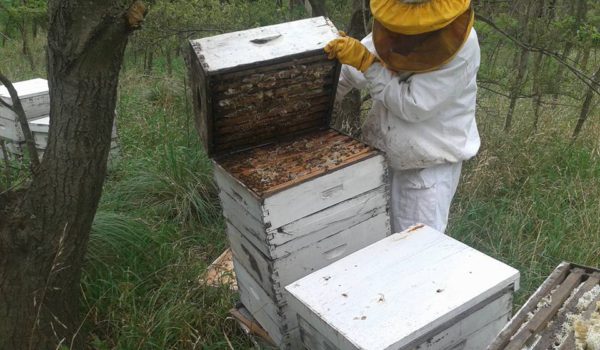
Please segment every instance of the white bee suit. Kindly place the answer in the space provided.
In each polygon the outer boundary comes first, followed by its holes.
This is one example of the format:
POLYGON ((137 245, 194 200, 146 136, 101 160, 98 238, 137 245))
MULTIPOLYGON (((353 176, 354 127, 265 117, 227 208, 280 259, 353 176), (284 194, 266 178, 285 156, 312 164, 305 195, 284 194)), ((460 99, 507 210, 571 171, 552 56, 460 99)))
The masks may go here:
MULTIPOLYGON (((431 72, 412 74, 394 72, 375 62, 364 74, 350 66, 344 65, 341 72, 337 95, 338 102, 352 88, 362 89, 367 88, 372 96, 373 104, 363 128, 363 136, 365 141, 385 151, 392 170, 391 203, 392 230, 398 232, 415 223, 424 223, 444 233, 446 226, 450 204, 458 183, 462 161, 473 157, 481 146, 475 119, 477 85, 476 77, 480 62, 480 51, 476 33, 473 29, 463 46, 449 63, 431 72)), ((370 34, 362 42, 372 53, 377 54, 370 34)))

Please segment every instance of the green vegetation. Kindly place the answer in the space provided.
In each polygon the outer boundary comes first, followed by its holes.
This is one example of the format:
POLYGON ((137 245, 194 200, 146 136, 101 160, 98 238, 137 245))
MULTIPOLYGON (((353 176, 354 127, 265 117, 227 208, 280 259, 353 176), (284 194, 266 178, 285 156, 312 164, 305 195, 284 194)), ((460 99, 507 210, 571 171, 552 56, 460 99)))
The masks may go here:
MULTIPOLYGON (((157 2, 151 7, 146 30, 137 34, 130 47, 121 80, 117 119, 121 152, 120 158, 112 164, 92 233, 82 282, 84 329, 90 332, 90 346, 95 349, 244 349, 253 346, 227 314, 238 297, 226 288, 210 288, 200 285, 199 279, 204 270, 227 246, 222 219, 211 175, 211 164, 198 142, 191 114, 191 103, 186 96, 184 61, 180 55, 167 56, 168 46, 176 52, 183 39, 303 17, 302 8, 283 9, 266 0, 220 2, 210 1, 191 1, 157 2)), ((452 212, 449 234, 519 269, 522 273, 522 288, 517 301, 522 302, 561 260, 600 267, 600 122, 597 98, 583 131, 574 144, 570 137, 581 108, 582 84, 565 72, 564 95, 541 106, 542 117, 536 131, 532 126, 534 105, 525 100, 518 101, 511 133, 502 133, 509 99, 484 89, 480 92, 478 117, 483 143, 479 156, 467 163, 452 212)), ((515 53, 506 44, 500 55, 491 51, 502 38, 482 25, 484 37, 482 76, 487 86, 505 93, 512 64, 508 64, 515 53)), ((15 81, 46 75, 42 64, 37 64, 34 72, 23 58, 19 39, 9 39, 0 48, 0 68, 15 81)), ((349 19, 349 2, 327 2, 335 21, 341 29, 349 19)), ((31 44, 35 62, 43 62, 43 37, 38 36, 31 44)), ((13 177, 24 181, 28 168, 13 163, 13 177)), ((598 52, 591 52, 588 66, 598 65, 598 52)), ((552 78, 546 75, 544 82, 551 86, 552 78)))

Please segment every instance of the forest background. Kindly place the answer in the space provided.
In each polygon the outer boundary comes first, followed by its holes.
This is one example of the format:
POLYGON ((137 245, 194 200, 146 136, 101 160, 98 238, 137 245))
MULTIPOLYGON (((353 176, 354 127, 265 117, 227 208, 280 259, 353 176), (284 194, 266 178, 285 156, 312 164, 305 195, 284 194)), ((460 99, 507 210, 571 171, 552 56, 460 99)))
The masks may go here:
MULTIPOLYGON (((241 0, 156 0, 148 2, 149 11, 143 30, 136 32, 129 43, 121 76, 117 116, 121 152, 119 160, 111 164, 99 210, 96 215, 81 283, 83 327, 89 334, 88 344, 95 349, 244 349, 253 346, 227 314, 238 297, 226 287, 216 288, 203 286, 199 279, 205 269, 227 246, 209 159, 204 154, 193 126, 184 58, 189 39, 309 17, 305 4, 297 1, 241 0)), ((477 117, 483 144, 478 156, 467 163, 452 211, 448 234, 522 271, 522 286, 516 302, 521 304, 560 261, 567 260, 591 266, 600 266, 600 33, 600 3, 594 0, 543 0, 481 1, 474 2, 479 19, 476 25, 482 50, 477 117)), ((45 0, 0 0, 0 68, 14 81, 46 76, 45 52, 47 21, 45 0)), ((338 27, 359 38, 367 33, 371 22, 367 4, 360 0, 312 0, 313 13, 326 13, 338 27)), ((357 135, 365 111, 369 109, 369 97, 355 93, 334 119, 336 126, 357 135)), ((0 191, 17 188, 28 182, 28 165, 16 161, 0 166, 0 191)))

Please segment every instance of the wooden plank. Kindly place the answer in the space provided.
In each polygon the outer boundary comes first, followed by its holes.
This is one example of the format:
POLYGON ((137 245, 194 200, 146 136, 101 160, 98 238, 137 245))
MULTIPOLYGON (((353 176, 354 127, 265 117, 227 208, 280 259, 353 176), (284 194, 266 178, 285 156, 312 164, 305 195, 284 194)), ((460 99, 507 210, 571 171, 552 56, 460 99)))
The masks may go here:
POLYGON ((287 301, 296 312, 310 323, 339 349, 399 349, 435 329, 440 325, 458 316, 511 285, 518 286, 518 271, 426 226, 392 235, 338 261, 287 286, 286 290, 291 294, 287 301))
POLYGON ((331 65, 332 61, 328 59, 326 54, 320 49, 317 50, 294 54, 288 57, 283 57, 274 61, 269 61, 267 65, 257 62, 243 69, 238 69, 217 75, 220 77, 216 86, 216 92, 221 92, 227 90, 227 85, 237 86, 238 82, 245 83, 257 83, 262 82, 274 72, 282 72, 292 69, 305 69, 308 67, 324 65, 331 65))
POLYGON ((507 350, 521 350, 522 348, 532 335, 538 333, 552 318, 558 311, 576 286, 580 284, 585 272, 583 269, 575 268, 577 269, 572 269, 568 276, 560 285, 557 290, 553 293, 550 305, 537 311, 534 315, 519 332, 517 332, 505 348, 507 350))
POLYGON ((510 339, 527 319, 529 313, 536 309, 537 306, 541 299, 547 295, 551 290, 564 281, 571 268, 571 263, 564 262, 558 265, 544 282, 520 309, 507 326, 503 329, 490 346, 488 350, 503 350, 510 340, 510 339))
POLYGON ((265 222, 270 223, 270 227, 279 227, 346 200, 379 187, 387 182, 387 165, 385 159, 382 155, 377 155, 321 176, 265 198, 264 202, 265 222), (295 199, 290 202, 290 198, 295 199))
POLYGON ((205 150, 209 156, 214 155, 213 138, 213 123, 212 98, 209 92, 210 88, 210 81, 201 66, 201 63, 196 53, 197 47, 191 42, 187 52, 188 78, 190 82, 191 93, 191 97, 194 113, 194 124, 205 150))
POLYGON ((14 119, 8 118, 0 117, 0 138, 12 141, 20 142, 25 141, 19 124, 14 119))
POLYGON ((262 200, 252 191, 246 186, 235 178, 224 169, 215 161, 213 161, 214 177, 220 192, 224 192, 231 197, 236 199, 243 208, 256 218, 263 222, 264 214, 262 206, 262 200))
POLYGON ((258 322, 267 332, 272 338, 276 344, 281 345, 282 348, 286 348, 285 344, 295 342, 299 336, 299 332, 295 315, 288 306, 284 305, 280 306, 276 305, 250 275, 244 267, 234 258, 234 266, 238 282, 241 302, 258 322))
POLYGON ((573 296, 568 304, 564 305, 556 316, 552 319, 552 323, 539 334, 541 340, 530 350, 545 350, 551 347, 556 339, 556 336, 560 331, 567 319, 567 315, 573 311, 579 300, 582 296, 600 283, 600 272, 596 272, 589 276, 588 278, 573 296))
POLYGON ((338 36, 337 30, 330 21, 321 16, 297 21, 262 27, 204 38, 194 41, 200 48, 198 54, 203 56, 203 64, 211 74, 229 69, 241 67, 259 61, 267 61, 299 53, 321 49, 331 40, 338 36))
POLYGON ((235 257, 261 286, 264 291, 278 304, 287 303, 282 295, 284 286, 352 253, 384 238, 389 233, 389 217, 387 213, 383 213, 375 217, 370 218, 352 227, 344 229, 332 235, 310 243, 310 244, 295 251, 291 251, 281 258, 274 260, 268 258, 234 227, 229 222, 227 226, 227 233, 235 257))
MULTIPOLYGON (((591 316, 597 309, 597 302, 600 302, 600 294, 591 301, 587 308, 583 313, 581 317, 584 320, 590 320, 591 316)), ((563 343, 558 350, 575 350, 575 333, 571 332, 567 338, 563 343)))
MULTIPOLYGON (((387 185, 383 185, 375 189, 345 201, 306 217, 269 231, 268 234, 271 250, 272 258, 279 258, 284 256, 285 252, 295 251, 302 247, 306 246, 314 240, 312 235, 317 234, 322 237, 329 237, 335 233, 357 225, 373 217, 388 213, 388 206, 389 198, 387 185)), ((390 231, 380 233, 388 236, 390 231)))
POLYGON ((448 350, 479 350, 486 349, 490 343, 494 338, 506 324, 510 318, 511 313, 507 313, 499 318, 493 322, 489 324, 477 332, 469 336, 465 341, 463 346, 459 348, 453 348, 448 350))
POLYGON ((509 320, 512 309, 513 291, 511 286, 459 315, 453 319, 441 325, 429 334, 422 337, 404 346, 403 349, 410 350, 440 350, 449 349, 471 338, 476 333, 487 327, 488 325, 497 323, 499 319, 503 320, 502 324, 499 328, 495 328, 496 333, 490 335, 485 339, 481 339, 477 342, 484 342, 485 346, 480 347, 479 350, 484 349, 490 344, 494 337, 509 320))
POLYGON ((243 309, 244 312, 236 308, 233 308, 228 311, 240 324, 247 328, 250 335, 256 335, 268 344, 268 345, 275 346, 277 345, 270 337, 266 331, 250 316, 246 315, 247 310, 243 309))
POLYGON ((380 214, 387 213, 389 199, 387 186, 383 185, 376 189, 347 200, 306 217, 280 227, 265 228, 261 221, 253 216, 247 211, 233 198, 222 192, 221 201, 225 218, 237 229, 256 247, 266 256, 271 259, 277 259, 302 248, 314 242, 356 225, 380 214))

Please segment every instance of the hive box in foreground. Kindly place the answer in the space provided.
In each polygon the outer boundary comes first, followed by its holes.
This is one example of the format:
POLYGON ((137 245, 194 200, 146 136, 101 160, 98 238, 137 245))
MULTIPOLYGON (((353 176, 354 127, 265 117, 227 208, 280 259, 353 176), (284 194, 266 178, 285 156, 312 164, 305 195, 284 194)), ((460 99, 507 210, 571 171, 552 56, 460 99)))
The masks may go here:
POLYGON ((241 302, 281 348, 294 348, 299 335, 297 319, 287 305, 284 286, 388 235, 389 231, 387 165, 381 152, 329 127, 340 67, 337 61, 328 59, 323 47, 339 34, 331 22, 322 17, 308 19, 190 41, 189 66, 197 128, 207 152, 214 161, 214 172, 232 249, 241 302))
POLYGON ((396 350, 423 349, 448 350, 453 349, 484 350, 510 318, 513 292, 518 288, 519 276, 518 271, 426 226, 419 225, 401 233, 394 234, 297 281, 285 287, 290 294, 289 305, 297 314, 303 345, 310 350, 335 349, 396 350))

